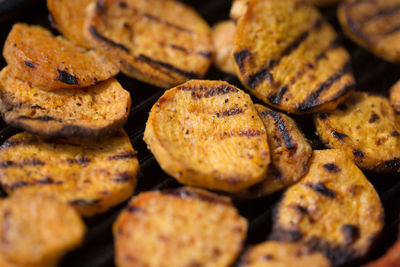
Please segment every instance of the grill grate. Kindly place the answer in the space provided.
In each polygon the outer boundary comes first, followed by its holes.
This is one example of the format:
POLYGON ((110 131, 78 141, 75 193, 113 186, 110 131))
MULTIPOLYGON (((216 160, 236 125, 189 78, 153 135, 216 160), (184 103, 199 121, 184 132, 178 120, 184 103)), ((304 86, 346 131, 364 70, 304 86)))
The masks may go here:
MULTIPOLYGON (((141 170, 138 177, 138 184, 136 192, 169 188, 180 186, 177 182, 162 171, 142 140, 144 128, 150 108, 163 93, 163 90, 154 87, 129 78, 121 74, 117 78, 126 90, 131 92, 133 103, 130 116, 125 128, 138 154, 141 170)), ((85 220, 88 230, 84 243, 80 248, 66 255, 60 266, 100 267, 107 266, 113 266, 113 240, 111 230, 112 224, 126 203, 122 203, 106 213, 85 220)), ((355 45, 341 32, 336 17, 336 8, 322 8, 322 12, 339 33, 342 42, 351 54, 353 70, 357 81, 357 89, 388 94, 388 89, 400 76, 400 70, 399 65, 389 64, 377 58, 355 45)), ((380 257, 396 239, 398 229, 400 208, 400 178, 398 174, 387 174, 366 172, 368 179, 373 183, 381 198, 386 213, 385 228, 375 248, 365 261, 380 257)), ((271 229, 274 208, 282 193, 276 194, 255 200, 233 200, 241 214, 249 220, 249 230, 246 245, 258 243, 266 239, 271 229)), ((0 44, 3 44, 12 24, 18 21, 41 25, 50 28, 47 18, 47 10, 44 0, 26 0, 22 1, 14 1, 23 4, 10 9, 13 5, 6 7, 0 5, 0 44), (25 8, 27 4, 31 5, 29 9, 25 8)), ((212 25, 217 21, 227 19, 228 17, 231 0, 207 0, 201 1, 187 0, 183 1, 192 6, 212 25)), ((312 143, 314 149, 320 149, 324 147, 314 133, 315 129, 309 116, 294 116, 305 134, 312 143)), ((207 79, 224 80, 243 89, 236 77, 224 74, 212 67, 206 77, 207 79)), ((0 143, 19 131, 6 125, 0 120, 0 143)), ((0 67, 6 66, 4 60, 0 58, 0 67)), ((259 102, 256 98, 252 98, 255 102, 259 102)), ((4 192, 0 193, 5 196, 4 192)), ((11 2, 15 0, 7 0, 11 2)))

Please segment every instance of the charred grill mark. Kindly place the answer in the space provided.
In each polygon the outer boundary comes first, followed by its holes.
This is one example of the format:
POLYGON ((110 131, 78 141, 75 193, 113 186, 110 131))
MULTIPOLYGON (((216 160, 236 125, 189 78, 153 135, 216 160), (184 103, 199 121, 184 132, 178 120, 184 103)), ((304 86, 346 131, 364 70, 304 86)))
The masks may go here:
POLYGON ((46 110, 46 109, 36 104, 32 106, 31 105, 31 109, 35 109, 46 110))
POLYGON ((46 116, 30 117, 21 115, 21 116, 18 117, 18 119, 29 120, 47 121, 53 121, 62 122, 61 120, 53 118, 54 117, 46 116))
POLYGON ((129 205, 126 209, 127 212, 132 213, 145 213, 145 209, 144 211, 143 209, 133 205, 129 205))
POLYGON ((162 24, 180 31, 185 32, 191 34, 193 33, 193 31, 189 29, 183 27, 169 22, 161 19, 160 18, 147 13, 143 13, 142 16, 148 19, 158 23, 162 24))
POLYGON ((350 72, 350 62, 346 62, 342 67, 342 68, 335 73, 322 83, 319 86, 316 90, 312 92, 304 102, 300 104, 297 108, 298 111, 301 112, 305 111, 311 108, 315 105, 318 98, 322 92, 328 89, 345 74, 350 72))
POLYGON ((230 205, 231 203, 228 199, 217 196, 212 194, 194 191, 190 190, 186 188, 177 188, 179 189, 164 190, 160 192, 165 195, 169 195, 181 198, 182 199, 190 198, 199 199, 199 200, 208 202, 216 204, 226 205, 230 205))
POLYGON ((336 164, 332 163, 326 163, 328 164, 324 164, 323 167, 325 169, 330 172, 335 173, 339 172, 340 170, 340 169, 336 164))
POLYGON ((132 181, 133 177, 133 175, 127 172, 123 172, 118 174, 117 178, 112 179, 113 182, 126 183, 132 181))
MULTIPOLYGON (((309 36, 309 32, 308 30, 304 32, 299 36, 291 43, 289 44, 281 54, 279 59, 278 60, 279 62, 281 58, 286 56, 290 54, 299 47, 302 42, 309 36)), ((321 20, 317 20, 317 22, 319 21, 321 20)))
POLYGON ((136 153, 132 151, 133 152, 127 152, 123 153, 108 157, 108 160, 113 160, 128 159, 137 158, 137 157, 136 153))
POLYGON ((284 86, 279 89, 278 93, 274 94, 270 94, 272 95, 268 96, 268 100, 273 104, 277 104, 276 105, 280 104, 281 101, 283 96, 286 92, 288 89, 288 87, 286 86, 284 86))
MULTIPOLYGON (((188 54, 196 54, 205 58, 211 58, 212 54, 212 52, 210 51, 199 51, 199 52, 188 49, 184 47, 172 44, 171 44, 167 46, 173 49, 181 51, 188 54)), ((163 43, 160 43, 160 45, 163 45, 163 43)))
POLYGON ((192 98, 195 99, 200 99, 204 97, 207 98, 215 96, 238 92, 238 89, 228 85, 221 85, 213 87, 200 86, 196 87, 180 86, 176 89, 186 91, 191 91, 192 93, 192 98))
POLYGON ((89 157, 83 156, 82 157, 75 159, 67 159, 66 161, 70 164, 79 164, 84 165, 92 161, 91 160, 89 157))
POLYGON ((246 83, 251 89, 255 89, 258 85, 261 82, 266 79, 271 83, 273 82, 273 78, 272 74, 268 71, 268 68, 264 68, 259 71, 248 76, 247 80, 246 78, 246 83))
POLYGON ((349 245, 353 243, 358 239, 360 234, 359 229, 357 226, 350 224, 346 224, 341 227, 341 231, 344 237, 345 243, 347 245, 349 245))
POLYGON ((61 181, 56 181, 51 178, 52 177, 47 177, 45 178, 40 180, 26 181, 19 181, 15 183, 9 185, 5 185, 5 187, 12 191, 16 190, 23 187, 31 186, 35 186, 40 185, 40 186, 49 185, 60 185, 64 183, 61 181))
POLYGON ((6 168, 13 167, 18 168, 26 166, 44 166, 45 164, 44 162, 38 159, 26 159, 20 162, 9 161, 4 161, 0 163, 0 168, 6 168))
POLYGON ((196 73, 197 72, 183 70, 172 65, 168 63, 163 62, 153 59, 142 54, 140 54, 137 58, 137 59, 150 65, 162 67, 163 68, 174 72, 178 74, 186 77, 190 79, 195 79, 200 77, 200 75, 196 73))
POLYGON ((70 203, 68 204, 81 206, 86 205, 95 205, 101 201, 101 199, 74 199, 76 200, 72 200, 67 203, 70 203))
POLYGON ((370 119, 368 121, 369 123, 373 123, 379 120, 381 118, 374 112, 372 112, 370 119))
POLYGON ((332 131, 332 133, 333 137, 337 139, 342 143, 344 140, 342 140, 346 137, 348 137, 347 135, 336 131, 332 131))
POLYGON ((292 138, 289 131, 288 130, 284 121, 279 113, 272 111, 266 111, 270 117, 272 117, 275 122, 274 123, 277 128, 281 134, 281 137, 283 140, 287 149, 292 150, 296 148, 297 146, 293 139, 292 138))
POLYGON ((129 49, 125 46, 122 44, 116 42, 100 34, 94 26, 90 26, 89 29, 90 34, 95 38, 99 40, 103 41, 108 44, 112 46, 116 47, 122 50, 126 53, 130 53, 130 49, 129 49))
POLYGON ((235 61, 237 64, 241 72, 245 71, 244 70, 244 61, 250 58, 251 56, 251 54, 249 50, 241 50, 241 51, 234 53, 234 57, 235 61))
POLYGON ((257 130, 251 129, 247 129, 249 130, 245 130, 237 132, 229 132, 231 133, 225 132, 223 133, 222 137, 229 137, 240 136, 251 137, 260 136, 261 134, 261 132, 257 130))
POLYGON ((362 151, 354 149, 353 151, 352 151, 354 156, 356 157, 360 157, 360 158, 364 157, 364 153, 362 151))
POLYGON ((24 61, 24 64, 30 68, 35 68, 36 67, 36 63, 29 61, 24 61))
POLYGON ((309 187, 316 192, 325 196, 332 199, 336 197, 336 192, 332 190, 325 186, 325 184, 321 183, 317 183, 315 184, 307 184, 308 188, 309 187))
POLYGON ((58 80, 66 84, 72 85, 76 85, 79 84, 76 77, 73 75, 68 73, 68 72, 61 70, 57 69, 58 74, 59 74, 56 80, 58 80))
POLYGON ((233 109, 226 110, 222 112, 217 113, 217 117, 225 117, 234 115, 243 113, 245 111, 241 108, 231 108, 233 109))

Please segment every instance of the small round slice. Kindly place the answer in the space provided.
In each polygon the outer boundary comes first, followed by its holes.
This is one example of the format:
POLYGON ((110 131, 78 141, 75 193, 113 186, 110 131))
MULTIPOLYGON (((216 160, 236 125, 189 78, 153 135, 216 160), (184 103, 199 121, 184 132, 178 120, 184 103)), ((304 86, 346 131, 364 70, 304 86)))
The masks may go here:
POLYGON ((310 144, 304 136, 294 120, 282 113, 274 111, 264 106, 256 104, 256 109, 264 124, 266 129, 269 147, 271 155, 271 164, 269 165, 265 179, 261 183, 257 184, 242 192, 247 197, 257 197, 273 193, 297 182, 308 170, 308 162, 312 154, 312 149, 310 144))
POLYGON ((177 267, 198 266, 208 266, 223 267, 230 266, 241 251, 247 233, 247 220, 239 215, 229 198, 224 197, 199 189, 185 187, 166 191, 156 191, 141 193, 130 202, 128 206, 119 216, 113 227, 113 232, 115 241, 116 265, 120 267, 131 266, 145 266, 149 267, 156 266, 173 266, 177 267))
POLYGON ((10 264, 1 266, 55 266, 61 257, 68 251, 76 247, 82 243, 85 231, 84 223, 74 209, 63 203, 58 202, 54 199, 32 194, 18 194, 0 202, 0 236, 0 253, 2 260, 10 264))
POLYGON ((378 195, 371 184, 344 151, 338 150, 323 150, 314 152, 310 162, 309 172, 296 184, 287 190, 278 207, 271 236, 272 240, 299 242, 305 244, 313 250, 323 252, 330 260, 333 266, 338 266, 366 255, 383 228, 384 224, 384 211, 378 195))
POLYGON ((238 23, 233 48, 233 52, 237 73, 241 81, 249 90, 253 94, 266 103, 282 110, 292 113, 309 113, 319 111, 333 110, 348 94, 354 86, 354 78, 351 71, 350 58, 347 52, 338 42, 338 38, 334 30, 325 20, 315 7, 308 3, 296 0, 252 0, 249 4, 246 12, 238 23))
POLYGON ((52 25, 55 28, 70 40, 76 42, 77 44, 86 48, 91 48, 91 47, 83 33, 84 22, 86 17, 86 9, 89 4, 94 2, 96 0, 47 0, 47 6, 49 10, 49 18, 52 25))
POLYGON ((31 83, 23 81, 13 77, 10 72, 10 66, 6 66, 0 73, 0 111, 3 118, 7 123, 15 127, 23 129, 34 134, 50 136, 64 136, 97 137, 108 134, 120 129, 125 123, 129 115, 131 100, 129 92, 123 89, 116 79, 112 79, 102 82, 95 86, 79 89, 72 89, 59 90, 55 92, 47 92, 31 85, 31 83))
POLYGON ((204 76, 211 63, 213 48, 210 29, 206 22, 191 8, 177 1, 171 0, 103 0, 89 6, 87 10, 87 18, 85 26, 85 31, 92 46, 108 55, 121 63, 121 71, 129 76, 162 88, 170 88, 188 80, 204 76))
POLYGON ((390 103, 394 109, 397 113, 400 113, 400 80, 397 82, 391 87, 390 92, 390 103))
POLYGON ((46 29, 39 26, 31 26, 23 23, 19 23, 14 25, 5 42, 3 51, 3 55, 11 69, 13 76, 29 82, 43 90, 52 91, 62 89, 80 88, 94 85, 101 81, 108 79, 116 75, 119 71, 119 67, 93 51, 88 51, 82 48, 76 46, 71 42, 61 37, 55 37, 46 29))
POLYGON ((215 49, 214 63, 218 68, 224 72, 229 74, 236 75, 236 72, 234 60, 232 53, 232 50, 234 35, 236 28, 236 24, 232 21, 223 21, 218 23, 213 27, 212 32, 212 36, 215 49))
POLYGON ((384 96, 373 95, 363 92, 356 92, 345 102, 338 109, 330 113, 323 113, 319 114, 314 117, 317 133, 325 144, 332 148, 338 148, 346 151, 359 167, 366 169, 377 171, 400 172, 400 126, 396 121, 396 115, 388 100, 384 96))
POLYGON ((338 9, 338 18, 345 33, 355 42, 361 46, 372 52, 377 56, 391 62, 400 62, 400 0, 345 0, 340 5, 338 9))
POLYGON ((265 175, 270 158, 265 128, 249 96, 237 88, 225 82, 219 81, 207 81, 193 80, 167 91, 155 104, 152 108, 147 122, 144 134, 144 139, 160 165, 166 172, 183 184, 230 192, 238 192, 261 181, 265 175))
POLYGON ((330 263, 326 257, 321 253, 312 251, 307 247, 300 244, 282 242, 268 241, 254 246, 247 250, 241 260, 239 267, 282 267, 295 266, 330 267, 330 263))
POLYGON ((139 164, 127 134, 122 130, 112 135, 97 139, 59 138, 43 138, 26 133, 20 133, 6 140, 0 147, 0 184, 9 195, 19 192, 23 194, 32 192, 53 197, 76 208, 79 213, 85 216, 89 216, 103 212, 116 205, 126 200, 133 194, 136 183, 136 178, 139 168, 139 164))

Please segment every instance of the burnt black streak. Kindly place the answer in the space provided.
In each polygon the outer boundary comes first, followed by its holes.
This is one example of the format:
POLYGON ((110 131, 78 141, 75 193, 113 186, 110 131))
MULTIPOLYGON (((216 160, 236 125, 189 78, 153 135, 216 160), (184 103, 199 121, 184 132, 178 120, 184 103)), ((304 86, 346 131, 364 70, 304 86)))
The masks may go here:
POLYGON ((178 74, 186 77, 190 79, 195 79, 200 77, 200 75, 196 73, 197 72, 183 70, 172 65, 168 63, 163 62, 153 59, 142 54, 140 54, 137 58, 137 59, 150 65, 153 65, 161 67, 165 69, 167 69, 174 72, 178 74))
POLYGON ((196 191, 191 190, 187 188, 177 188, 179 189, 164 190, 160 192, 165 195, 169 195, 181 198, 181 199, 192 198, 198 199, 202 201, 210 202, 210 203, 226 205, 230 205, 231 203, 228 199, 221 197, 212 193, 196 191))
POLYGON ((229 94, 230 93, 237 92, 238 90, 237 88, 227 85, 223 84, 218 86, 213 87, 201 86, 193 87, 189 87, 184 85, 178 87, 178 90, 188 91, 192 91, 192 98, 196 99, 200 99, 204 97, 207 98, 219 95, 229 94))
POLYGON ((68 202, 69 204, 74 205, 95 205, 101 201, 100 199, 74 199, 76 200, 72 200, 68 202))
POLYGON ((353 151, 353 155, 357 157, 364 157, 364 153, 362 151, 354 149, 353 151))
POLYGON ((324 164, 323 167, 325 169, 330 172, 335 173, 339 172, 340 170, 340 169, 336 164, 332 163, 326 163, 328 164, 324 164))
POLYGON ((343 141, 343 138, 348 137, 347 135, 336 131, 332 131, 332 135, 337 139, 341 141, 343 141))
POLYGON ((273 81, 273 77, 271 73, 269 72, 268 68, 263 68, 257 72, 250 75, 249 76, 246 81, 246 85, 247 84, 249 88, 254 89, 258 86, 259 83, 266 79, 270 82, 272 83, 273 81))
POLYGON ((130 53, 130 50, 125 46, 110 39, 100 34, 94 26, 90 26, 89 29, 90 34, 95 38, 105 42, 110 45, 118 48, 122 50, 127 53, 130 53))
POLYGON ((79 84, 75 76, 72 75, 65 71, 57 69, 57 71, 59 75, 56 79, 66 84, 72 85, 76 85, 79 84))
POLYGON ((368 122, 371 123, 373 123, 379 120, 381 118, 374 112, 373 112, 368 122))
POLYGON ((1 162, 0 164, 0 168, 16 167, 33 166, 42 166, 46 164, 42 161, 38 159, 26 159, 20 162, 6 161, 1 162))
POLYGON ((358 239, 360 234, 359 229, 357 226, 350 224, 346 224, 341 227, 341 231, 345 239, 346 246, 347 245, 349 245, 353 243, 358 239))
POLYGON ((54 117, 46 116, 30 117, 21 115, 21 116, 18 117, 18 119, 30 120, 47 121, 53 121, 62 122, 61 120, 53 118, 54 117))
POLYGON ((280 88, 278 93, 276 94, 272 94, 269 96, 268 97, 268 102, 269 100, 272 104, 276 104, 276 105, 280 104, 281 101, 283 96, 286 92, 288 89, 288 87, 286 86, 284 86, 280 88))
POLYGON ((287 149, 291 150, 296 148, 296 144, 293 140, 286 126, 284 121, 281 116, 278 112, 270 111, 265 111, 267 112, 269 116, 273 118, 275 122, 274 123, 277 128, 281 134, 281 137, 283 140, 287 149))
POLYGON ((336 192, 335 192, 327 187, 322 183, 317 183, 315 184, 308 184, 308 186, 316 192, 325 196, 332 199, 336 197, 336 192))
POLYGON ((144 13, 143 16, 144 17, 150 20, 154 21, 158 23, 163 24, 169 27, 171 27, 177 30, 191 34, 194 32, 191 30, 180 26, 169 22, 161 19, 160 18, 147 13, 144 13))
POLYGON ((133 205, 129 205, 126 209, 127 212, 132 213, 145 213, 145 211, 143 209, 133 205))
POLYGON ((137 158, 137 157, 136 153, 132 152, 125 152, 127 153, 123 153, 108 157, 108 160, 113 160, 128 159, 137 158))
POLYGON ((36 63, 29 61, 24 61, 24 64, 29 67, 31 68, 35 68, 36 67, 36 63))
POLYGON ((319 96, 322 92, 328 89, 338 80, 345 74, 350 72, 350 66, 351 68, 350 62, 346 62, 342 67, 342 68, 335 73, 322 83, 320 85, 317 89, 310 94, 306 100, 297 107, 297 111, 301 112, 306 111, 311 108, 314 107, 319 96))
POLYGON ((46 110, 46 109, 36 104, 32 106, 31 105, 31 109, 35 109, 46 110))
MULTIPOLYGON (((171 47, 170 48, 181 51, 185 53, 192 54, 196 54, 205 58, 211 58, 212 56, 212 52, 210 51, 198 51, 200 52, 193 51, 184 47, 172 44, 171 44, 167 46, 171 47)), ((160 44, 162 44, 161 42, 160 44)))
POLYGON ((244 61, 251 57, 250 51, 248 50, 241 50, 241 51, 234 53, 234 57, 235 61, 237 64, 241 72, 243 72, 244 68, 244 61))
POLYGON ((111 180, 114 182, 124 183, 132 181, 133 177, 133 175, 127 172, 123 172, 118 174, 117 178, 111 180))
POLYGON ((11 190, 15 190, 20 188, 23 187, 41 185, 41 186, 46 185, 60 185, 64 183, 61 181, 55 181, 51 178, 50 177, 46 177, 46 178, 40 180, 26 181, 21 181, 8 185, 6 185, 4 186, 11 190))

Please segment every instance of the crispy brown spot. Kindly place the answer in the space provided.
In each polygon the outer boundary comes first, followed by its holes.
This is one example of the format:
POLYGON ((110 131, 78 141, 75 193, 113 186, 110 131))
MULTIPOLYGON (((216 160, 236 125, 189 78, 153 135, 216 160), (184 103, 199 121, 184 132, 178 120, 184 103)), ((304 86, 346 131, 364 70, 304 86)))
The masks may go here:
POLYGON ((340 169, 336 164, 332 163, 326 163, 328 164, 324 164, 323 167, 325 169, 329 171, 329 172, 336 173, 340 171, 340 169))
POLYGON ((31 68, 35 68, 36 67, 36 63, 29 61, 24 61, 24 64, 29 67, 31 68))
POLYGON ((373 123, 379 120, 381 118, 374 112, 372 112, 372 114, 368 122, 371 123, 373 123))
POLYGON ((343 142, 343 140, 345 137, 349 137, 347 135, 336 131, 332 131, 332 133, 333 137, 334 137, 340 141, 343 142))
POLYGON ((58 80, 66 84, 72 85, 76 85, 79 84, 77 78, 73 75, 63 70, 61 70, 57 69, 58 74, 59 74, 56 80, 58 80))

